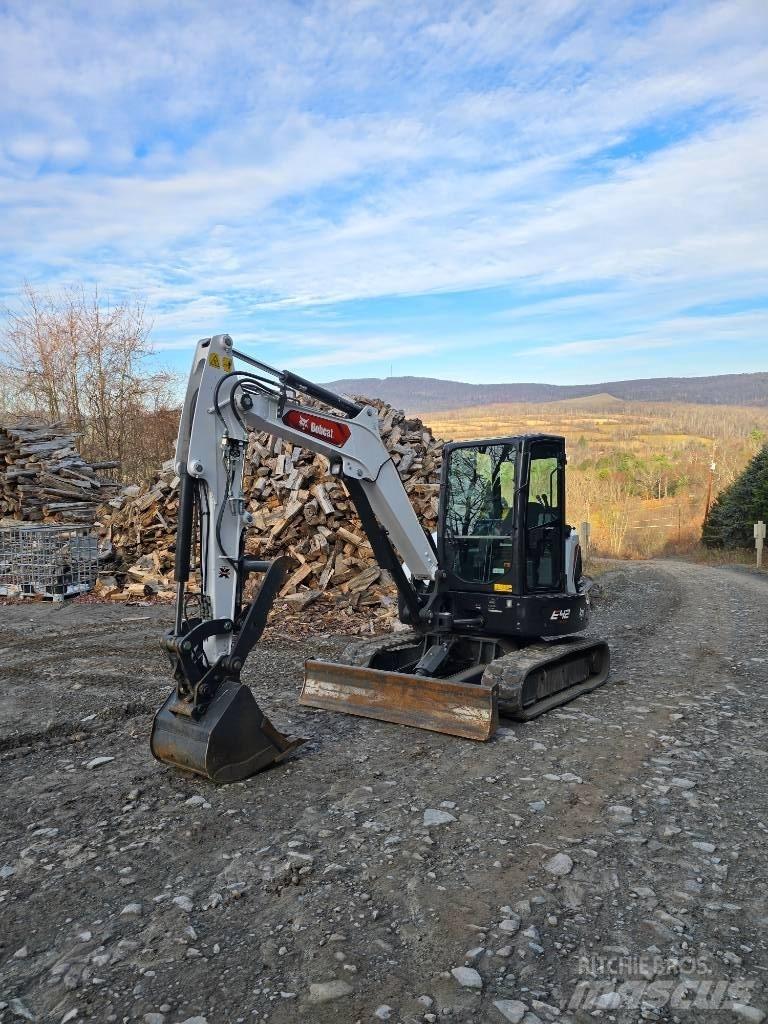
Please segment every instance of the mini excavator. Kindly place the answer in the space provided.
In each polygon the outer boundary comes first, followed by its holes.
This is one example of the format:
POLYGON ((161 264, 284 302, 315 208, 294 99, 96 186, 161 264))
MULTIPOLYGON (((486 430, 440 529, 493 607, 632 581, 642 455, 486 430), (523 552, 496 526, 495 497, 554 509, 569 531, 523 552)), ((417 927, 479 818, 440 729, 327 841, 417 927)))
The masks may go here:
POLYGON ((606 642, 581 636, 589 618, 588 580, 582 575, 579 536, 565 521, 565 441, 561 436, 535 434, 448 443, 444 448, 436 538, 422 528, 379 431, 377 411, 287 371, 280 371, 235 350, 228 334, 199 340, 182 410, 175 460, 180 483, 174 574, 176 583, 175 626, 164 640, 176 685, 152 722, 151 749, 157 759, 221 783, 243 779, 284 758, 303 741, 283 734, 270 722, 241 678, 244 662, 262 633, 275 598, 296 563, 286 555, 265 562, 246 553, 245 537, 251 518, 242 489, 249 428, 323 455, 346 487, 376 559, 396 583, 401 631, 351 643, 337 663, 307 660, 300 704, 481 740, 491 739, 500 714, 524 722, 599 687, 608 677, 610 655, 606 642), (249 575, 259 583, 251 600, 243 598, 249 575), (188 587, 193 567, 200 586, 188 587))

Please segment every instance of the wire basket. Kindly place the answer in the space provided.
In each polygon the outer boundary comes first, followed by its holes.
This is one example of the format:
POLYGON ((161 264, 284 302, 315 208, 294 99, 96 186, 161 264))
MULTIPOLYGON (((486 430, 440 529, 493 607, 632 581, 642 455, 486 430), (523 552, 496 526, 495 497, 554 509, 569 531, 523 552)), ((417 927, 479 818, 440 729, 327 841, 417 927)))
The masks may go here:
POLYGON ((45 526, 20 524, 16 526, 0 528, 0 596, 23 597, 43 596, 58 600, 89 591, 95 583, 98 572, 98 538, 91 534, 88 526, 45 526))

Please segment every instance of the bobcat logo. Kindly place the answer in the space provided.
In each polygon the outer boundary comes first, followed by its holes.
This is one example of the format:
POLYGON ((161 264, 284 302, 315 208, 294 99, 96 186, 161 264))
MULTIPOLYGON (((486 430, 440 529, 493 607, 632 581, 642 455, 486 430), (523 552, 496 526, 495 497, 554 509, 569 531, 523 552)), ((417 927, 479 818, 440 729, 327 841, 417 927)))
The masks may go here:
POLYGON ((283 420, 288 426, 309 436, 315 437, 336 447, 343 447, 350 437, 351 433, 350 429, 344 422, 326 419, 303 412, 298 409, 291 409, 284 415, 283 420))

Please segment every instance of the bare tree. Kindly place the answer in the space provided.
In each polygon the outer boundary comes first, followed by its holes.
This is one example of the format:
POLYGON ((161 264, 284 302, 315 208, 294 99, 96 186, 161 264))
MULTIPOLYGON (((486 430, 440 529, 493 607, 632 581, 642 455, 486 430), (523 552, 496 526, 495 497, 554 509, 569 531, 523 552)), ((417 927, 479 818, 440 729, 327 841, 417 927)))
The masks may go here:
POLYGON ((6 408, 54 421, 65 421, 78 433, 81 450, 90 459, 120 461, 125 476, 132 479, 152 469, 147 456, 163 444, 167 457, 172 437, 161 415, 162 437, 147 429, 147 421, 171 406, 173 377, 168 372, 148 372, 145 362, 151 351, 143 302, 109 304, 97 293, 73 288, 57 293, 40 293, 27 284, 17 308, 8 312, 5 334, 0 343, 0 398, 4 398, 6 408))

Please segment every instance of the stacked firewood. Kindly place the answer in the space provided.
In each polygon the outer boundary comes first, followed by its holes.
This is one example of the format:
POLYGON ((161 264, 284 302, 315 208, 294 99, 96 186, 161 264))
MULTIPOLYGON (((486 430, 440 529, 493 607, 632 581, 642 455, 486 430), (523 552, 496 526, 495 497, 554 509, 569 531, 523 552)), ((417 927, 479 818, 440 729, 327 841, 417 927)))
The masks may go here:
POLYGON ((62 423, 40 424, 28 419, 0 426, 0 518, 42 523, 91 524, 99 507, 119 489, 115 481, 99 477, 100 472, 117 467, 115 462, 89 463, 80 456, 75 447, 75 437, 62 423))
MULTIPOLYGON (((389 617, 397 603, 391 582, 378 566, 342 481, 330 474, 327 459, 265 433, 252 434, 247 452, 244 488, 253 521, 248 533, 248 551, 263 560, 288 553, 298 564, 280 594, 290 608, 301 609, 313 602, 332 603, 337 614, 341 608, 352 618, 358 611, 367 610, 366 623, 377 616, 389 617)), ((114 547, 117 564, 96 590, 118 601, 153 594, 168 596, 173 588, 172 576, 179 480, 170 461, 150 484, 111 501, 99 514, 106 541, 114 547)), ((411 419, 382 402, 364 399, 377 408, 381 435, 424 527, 433 531, 437 516, 442 444, 419 419, 411 419)))

